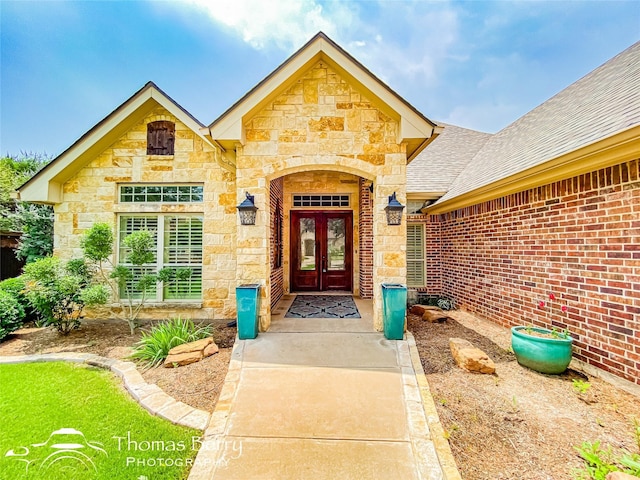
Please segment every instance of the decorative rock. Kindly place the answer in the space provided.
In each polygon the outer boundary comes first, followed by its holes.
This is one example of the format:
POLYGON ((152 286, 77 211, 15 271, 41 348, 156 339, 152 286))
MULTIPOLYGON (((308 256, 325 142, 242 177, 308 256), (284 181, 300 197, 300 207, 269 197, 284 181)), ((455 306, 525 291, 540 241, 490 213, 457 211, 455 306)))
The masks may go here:
POLYGON ((606 480, 637 480, 638 477, 626 473, 620 472, 611 472, 606 476, 606 480))
POLYGON ((201 350, 174 354, 169 354, 166 358, 164 363, 164 367, 171 368, 171 367, 182 366, 197 362, 203 359, 203 351, 201 350))
POLYGON ((470 372, 475 372, 487 374, 491 374, 495 373, 495 364, 483 351, 473 346, 469 341, 459 338, 450 338, 449 341, 452 354, 458 366, 470 372))
POLYGON ((432 323, 442 322, 446 321, 450 316, 437 306, 419 305, 415 305, 410 308, 410 313, 421 316, 423 320, 428 321, 432 323))
POLYGON ((423 305, 413 305, 410 310, 410 313, 420 316, 424 315, 425 311, 435 309, 439 309, 438 307, 423 305))
POLYGON ((204 348, 203 353, 204 358, 206 358, 215 354, 219 352, 219 348, 218 347, 215 343, 211 343, 204 348))
POLYGON ((211 337, 180 345, 175 347, 170 350, 168 355, 165 360, 164 366, 168 368, 186 365, 197 362, 218 352, 218 348, 211 337))
POLYGON ((193 342, 187 343, 177 346, 173 348, 169 351, 169 355, 179 354, 188 352, 201 351, 207 346, 213 342, 213 338, 207 338, 199 340, 193 342))
POLYGON ((450 317, 446 313, 441 310, 426 310, 422 317, 423 321, 428 321, 432 323, 439 323, 444 322, 450 317))

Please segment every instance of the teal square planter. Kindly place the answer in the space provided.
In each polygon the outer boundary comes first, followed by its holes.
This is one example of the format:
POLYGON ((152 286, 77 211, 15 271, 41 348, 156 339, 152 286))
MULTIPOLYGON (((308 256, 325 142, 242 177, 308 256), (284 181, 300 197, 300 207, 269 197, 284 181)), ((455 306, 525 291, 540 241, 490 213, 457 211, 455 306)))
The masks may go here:
POLYGON ((239 339, 255 339, 258 334, 260 303, 260 284, 247 284, 236 287, 237 319, 238 335, 239 339))
POLYGON ((407 286, 400 284, 382 283, 383 310, 383 329, 385 337, 390 340, 402 340, 404 336, 404 330, 406 314, 407 286))

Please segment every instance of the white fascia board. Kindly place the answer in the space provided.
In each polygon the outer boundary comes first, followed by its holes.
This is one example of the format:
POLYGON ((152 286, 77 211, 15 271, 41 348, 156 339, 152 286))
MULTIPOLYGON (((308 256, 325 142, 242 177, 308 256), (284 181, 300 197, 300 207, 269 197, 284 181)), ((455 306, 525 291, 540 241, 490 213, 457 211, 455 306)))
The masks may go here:
POLYGON ((212 138, 218 141, 241 140, 243 128, 243 120, 248 113, 280 91, 285 84, 300 71, 315 61, 324 60, 333 67, 338 67, 339 72, 359 84, 386 105, 390 111, 394 112, 394 117, 401 120, 401 138, 428 138, 431 134, 433 126, 404 103, 397 95, 392 93, 389 88, 382 84, 369 72, 357 64, 326 40, 320 38, 286 63, 283 67, 260 85, 235 107, 229 111, 216 123, 210 125, 209 130, 212 138))
POLYGON ((121 109, 113 114, 112 118, 89 133, 77 143, 46 167, 42 172, 20 189, 20 200, 25 201, 47 203, 58 203, 61 199, 60 188, 50 188, 51 183, 61 184, 66 180, 65 172, 71 168, 73 163, 77 161, 92 147, 104 139, 107 134, 128 118, 137 110, 143 107, 145 103, 151 99, 151 88, 144 91, 121 109))
POLYGON ((83 137, 49 165, 32 180, 20 189, 20 198, 24 201, 55 204, 62 201, 62 184, 83 167, 78 162, 82 163, 82 158, 88 154, 97 154, 106 148, 121 134, 120 130, 133 118, 137 118, 151 111, 155 105, 160 105, 177 118, 211 146, 215 148, 211 141, 199 131, 203 127, 152 85, 131 99, 123 106, 111 114, 111 117, 92 129, 83 137))

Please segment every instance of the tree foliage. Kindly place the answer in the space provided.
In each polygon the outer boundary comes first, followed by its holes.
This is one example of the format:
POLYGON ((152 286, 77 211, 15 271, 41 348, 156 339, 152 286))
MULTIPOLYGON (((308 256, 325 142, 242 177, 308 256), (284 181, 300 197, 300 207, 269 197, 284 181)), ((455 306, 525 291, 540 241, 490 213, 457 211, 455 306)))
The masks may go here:
POLYGON ((12 198, 12 193, 29 179, 49 162, 50 158, 46 155, 30 154, 22 154, 16 157, 9 156, 0 158, 0 230, 23 232, 16 255, 28 263, 51 254, 53 249, 53 210, 50 206, 32 204, 17 201, 12 198))
POLYGON ((22 202, 17 205, 14 215, 15 223, 17 230, 22 232, 16 252, 17 258, 24 259, 26 263, 30 263, 40 258, 50 256, 53 252, 53 231, 54 215, 52 207, 47 205, 39 205, 22 202))

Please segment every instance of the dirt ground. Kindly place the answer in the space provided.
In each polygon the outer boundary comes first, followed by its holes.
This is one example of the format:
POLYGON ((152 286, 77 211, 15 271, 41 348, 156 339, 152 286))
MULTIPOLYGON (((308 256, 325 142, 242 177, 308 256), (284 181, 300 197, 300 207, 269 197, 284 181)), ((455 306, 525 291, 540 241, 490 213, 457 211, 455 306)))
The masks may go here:
MULTIPOLYGON (((425 322, 415 315, 409 315, 408 328, 414 335, 433 397, 463 480, 570 480, 572 469, 583 465, 573 447, 583 442, 600 440, 606 445, 636 451, 632 429, 633 416, 640 417, 640 399, 597 378, 590 378, 572 369, 559 376, 542 375, 519 366, 510 350, 510 331, 463 312, 452 312, 453 318, 442 324, 425 322), (497 372, 494 376, 468 373, 455 366, 448 343, 452 337, 464 338, 486 352, 496 363, 497 372), (588 380, 591 385, 586 394, 580 395, 573 388, 572 379, 588 380)), ((121 321, 88 320, 78 330, 65 337, 50 329, 27 328, 16 332, 0 344, 0 355, 15 355, 65 351, 88 352, 115 358, 124 358, 131 353, 131 347, 140 337, 140 331, 131 336, 127 325, 121 321)), ((195 407, 210 411, 214 408, 225 377, 236 332, 235 328, 226 327, 226 322, 217 322, 214 337, 221 352, 198 363, 173 369, 160 367, 141 372, 148 382, 155 383, 175 398, 195 407)))
MULTIPOLYGON (((125 359, 132 351, 131 347, 140 339, 141 332, 149 329, 152 324, 145 324, 132 335, 126 322, 115 320, 85 320, 79 329, 66 336, 59 335, 53 328, 24 328, 17 331, 0 343, 0 355, 18 355, 67 351, 92 353, 111 358, 125 359)), ((141 373, 147 382, 156 384, 168 394, 181 401, 194 407, 209 411, 213 411, 226 375, 237 328, 226 326, 226 321, 216 321, 214 325, 214 339, 219 347, 219 353, 196 363, 176 368, 158 367, 146 370, 141 369, 141 373)))
POLYGON ((426 322, 414 315, 409 315, 408 328, 414 335, 428 382, 440 417, 463 480, 569 480, 573 469, 583 465, 574 447, 585 441, 597 441, 633 452, 637 451, 633 433, 633 417, 640 418, 640 398, 600 380, 571 369, 561 375, 543 375, 520 366, 511 352, 509 330, 463 312, 452 312, 453 318, 442 324, 426 322), (456 366, 450 353, 449 338, 464 338, 487 353, 496 365, 496 375, 469 374, 456 366), (585 394, 578 394, 572 383, 575 378, 592 384, 585 394))

